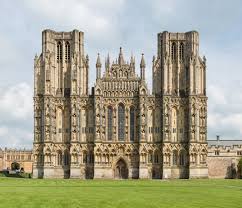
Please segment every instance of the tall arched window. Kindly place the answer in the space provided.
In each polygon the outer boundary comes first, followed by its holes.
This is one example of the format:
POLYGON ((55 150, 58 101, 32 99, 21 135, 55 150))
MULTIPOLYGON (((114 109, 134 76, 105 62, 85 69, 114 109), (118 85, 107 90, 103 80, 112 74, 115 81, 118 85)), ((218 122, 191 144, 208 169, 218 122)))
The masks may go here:
POLYGON ((178 127, 177 126, 178 133, 177 131, 178 135, 178 141, 184 141, 184 119, 185 121, 184 114, 184 110, 182 107, 180 108, 179 109, 177 117, 177 125, 178 127))
POLYGON ((68 61, 70 60, 70 45, 68 41, 67 41, 65 45, 65 60, 68 61))
POLYGON ((63 115, 62 110, 61 108, 57 108, 56 113, 56 126, 57 136, 56 140, 59 142, 62 142, 62 135, 63 137, 62 133, 63 119, 63 115))
POLYGON ((176 46, 175 42, 173 42, 171 48, 171 56, 173 61, 176 60, 176 46))
POLYGON ((179 52, 179 57, 180 61, 183 61, 184 59, 184 43, 182 43, 184 42, 180 43, 179 52))
POLYGON ((124 140, 125 134, 125 109, 123 104, 119 104, 118 109, 118 139, 122 141, 124 140))
POLYGON ((152 152, 149 152, 148 155, 148 163, 153 163, 153 156, 152 152))
POLYGON ((69 165, 70 159, 69 153, 68 150, 65 150, 64 155, 64 165, 69 165))
POLYGON ((134 122, 135 116, 135 112, 134 107, 131 107, 130 110, 130 141, 134 141, 135 131, 134 124, 135 120, 134 122))
POLYGON ((60 41, 57 43, 57 61, 63 60, 62 59, 62 45, 60 41))
POLYGON ((186 154, 184 150, 183 149, 180 153, 180 159, 179 157, 180 161, 180 165, 183 165, 183 167, 186 163, 186 154))
POLYGON ((87 163, 87 152, 85 150, 83 153, 83 163, 87 163))
POLYGON ((177 130, 178 124, 178 110, 174 107, 173 107, 171 112, 172 114, 172 126, 171 124, 172 128, 172 141, 177 142, 178 140, 177 141, 178 137, 177 139, 178 133, 178 128, 177 130))
POLYGON ((174 150, 173 153, 173 165, 177 165, 177 159, 178 155, 177 150, 174 150))
POLYGON ((112 136, 113 136, 112 132, 113 126, 113 111, 111 106, 108 107, 108 113, 107 111, 108 115, 107 117, 108 119, 108 140, 112 140, 112 136))
POLYGON ((155 151, 154 156, 154 163, 159 163, 159 155, 158 151, 155 151))
POLYGON ((58 151, 57 156, 57 165, 62 165, 62 152, 60 151, 58 151))

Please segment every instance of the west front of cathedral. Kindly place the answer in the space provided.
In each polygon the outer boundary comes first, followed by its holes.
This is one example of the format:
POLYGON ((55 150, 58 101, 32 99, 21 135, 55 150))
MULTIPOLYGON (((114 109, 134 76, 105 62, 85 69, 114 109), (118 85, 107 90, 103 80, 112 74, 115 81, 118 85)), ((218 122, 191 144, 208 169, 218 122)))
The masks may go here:
POLYGON ((195 31, 183 33, 170 33, 166 31, 158 34, 157 44, 158 48, 157 55, 153 57, 152 68, 146 71, 152 71, 152 94, 148 90, 145 78, 146 68, 145 58, 143 53, 137 66, 133 55, 126 61, 121 47, 117 58, 113 62, 108 55, 102 64, 99 53, 96 62, 96 82, 90 93, 88 84, 89 76, 89 58, 84 51, 84 33, 76 30, 69 32, 57 32, 50 30, 44 30, 42 34, 42 53, 34 59, 34 109, 33 178, 71 178, 94 179, 99 178, 112 179, 116 178, 121 179, 131 178, 135 179, 190 178, 208 178, 207 157, 207 107, 206 84, 206 59, 199 56, 199 34, 195 31))

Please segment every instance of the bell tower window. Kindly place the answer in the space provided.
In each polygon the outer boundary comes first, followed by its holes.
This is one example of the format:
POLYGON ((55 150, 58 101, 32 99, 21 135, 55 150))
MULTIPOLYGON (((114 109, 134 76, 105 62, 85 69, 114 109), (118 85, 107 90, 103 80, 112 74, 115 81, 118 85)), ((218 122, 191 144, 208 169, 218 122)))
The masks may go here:
POLYGON ((70 43, 67 41, 65 45, 65 60, 69 62, 70 58, 70 43))
POLYGON ((60 41, 57 43, 57 61, 61 61, 62 59, 62 45, 60 41))
POLYGON ((175 42, 173 42, 171 48, 171 55, 172 61, 175 61, 176 59, 176 46, 175 42))
POLYGON ((184 61, 184 43, 180 43, 179 52, 179 57, 180 61, 184 61))

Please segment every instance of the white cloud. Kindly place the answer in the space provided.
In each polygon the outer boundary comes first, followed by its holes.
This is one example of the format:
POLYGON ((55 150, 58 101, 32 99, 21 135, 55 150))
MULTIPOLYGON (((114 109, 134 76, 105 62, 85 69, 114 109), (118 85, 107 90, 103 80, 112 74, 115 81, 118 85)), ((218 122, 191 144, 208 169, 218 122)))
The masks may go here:
POLYGON ((13 86, 1 88, 0 91, 1 92, 0 97, 0 114, 2 118, 6 121, 7 120, 26 120, 31 118, 32 119, 33 108, 32 89, 27 83, 20 83, 18 84, 13 86))
POLYGON ((0 88, 0 131, 1 147, 6 147, 4 146, 15 148, 22 147, 31 148, 33 140, 33 128, 31 124, 33 123, 33 109, 32 88, 26 83, 20 83, 13 86, 5 87, 0 88))
POLYGON ((84 29, 84 32, 88 32, 89 37, 94 38, 100 38, 100 34, 102 34, 102 38, 107 38, 111 36, 116 30, 116 15, 119 10, 121 10, 125 0, 110 1, 112 0, 102 0, 104 1, 95 0, 89 1, 85 0, 81 1, 75 0, 71 0, 67 1, 63 0, 51 0, 53 1, 45 0, 40 1, 30 0, 25 1, 25 7, 31 11, 32 11, 33 15, 43 19, 47 19, 49 23, 53 22, 64 27, 68 26, 68 27, 73 29, 75 28, 80 30, 84 29))
POLYGON ((238 101, 242 98, 241 91, 240 82, 235 82, 229 86, 225 84, 224 86, 219 85, 219 83, 208 84, 208 139, 215 139, 215 135, 219 135, 224 139, 242 139, 242 117, 241 102, 238 101))
POLYGON ((32 148, 33 138, 33 134, 31 130, 29 131, 25 129, 16 127, 6 126, 0 126, 0 130, 1 144, 0 148, 8 147, 13 148, 26 148, 30 149, 32 148))

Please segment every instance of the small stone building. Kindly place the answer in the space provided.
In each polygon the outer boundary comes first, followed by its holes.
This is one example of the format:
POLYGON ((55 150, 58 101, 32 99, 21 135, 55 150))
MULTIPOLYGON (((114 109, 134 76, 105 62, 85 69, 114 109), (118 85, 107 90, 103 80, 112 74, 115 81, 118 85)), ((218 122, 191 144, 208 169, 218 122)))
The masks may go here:
POLYGON ((7 170, 7 169, 11 170, 11 165, 14 161, 15 162, 19 163, 20 167, 20 169, 22 169, 27 173, 32 173, 33 165, 32 154, 32 150, 28 150, 22 149, 24 150, 18 149, 10 149, 4 148, 6 149, 0 149, 0 171, 3 170, 7 170))
POLYGON ((208 140, 208 155, 207 162, 208 168, 209 178, 236 178, 237 176, 237 165, 240 158, 242 158, 242 140, 220 140, 218 136, 216 140, 208 140))

